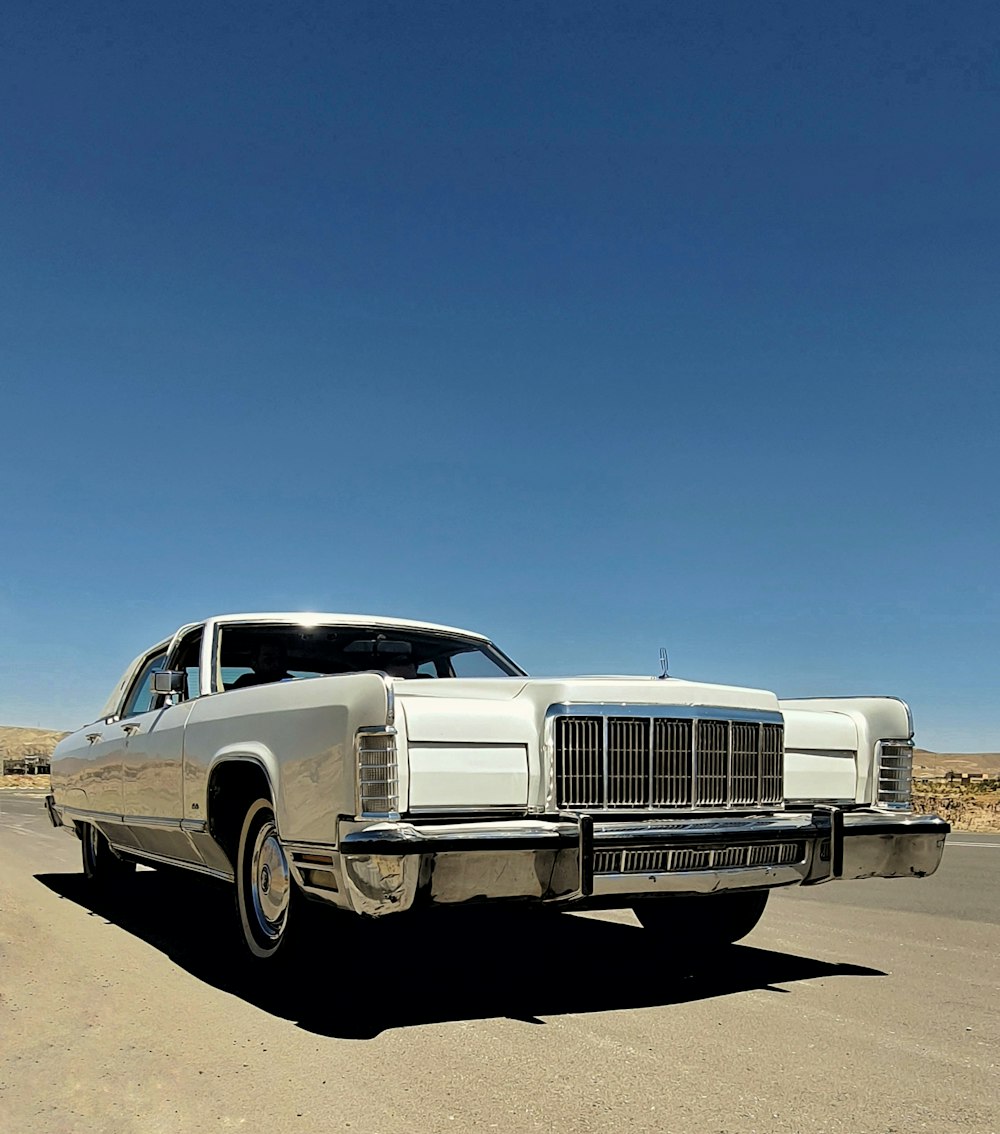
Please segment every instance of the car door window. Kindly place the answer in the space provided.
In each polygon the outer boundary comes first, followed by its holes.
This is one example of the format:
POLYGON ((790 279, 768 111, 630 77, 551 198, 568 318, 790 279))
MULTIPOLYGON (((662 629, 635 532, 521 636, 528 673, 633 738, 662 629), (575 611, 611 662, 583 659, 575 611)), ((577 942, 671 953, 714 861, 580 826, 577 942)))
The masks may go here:
POLYGON ((166 652, 164 651, 148 659, 135 680, 126 698, 121 714, 122 718, 133 716, 149 711, 152 706, 154 695, 152 689, 152 673, 163 669, 166 658, 166 652))
MULTIPOLYGON (((181 701, 197 698, 201 693, 200 668, 200 658, 203 633, 201 626, 182 637, 171 657, 169 667, 170 669, 184 672, 186 680, 184 692, 180 697, 181 701)), ((162 703, 166 703, 165 697, 162 703)))

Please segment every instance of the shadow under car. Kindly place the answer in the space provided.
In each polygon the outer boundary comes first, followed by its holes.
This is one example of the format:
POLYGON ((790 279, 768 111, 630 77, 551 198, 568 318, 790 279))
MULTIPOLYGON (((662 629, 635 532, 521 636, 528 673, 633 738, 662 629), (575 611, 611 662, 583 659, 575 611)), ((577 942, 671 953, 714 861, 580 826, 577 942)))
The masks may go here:
POLYGON ((46 873, 35 877, 51 891, 154 946, 194 977, 314 1033, 330 1037, 369 1039, 388 1029, 443 1022, 503 1017, 539 1025, 545 1016, 676 1005, 756 989, 779 991, 778 984, 838 976, 886 976, 880 970, 739 945, 681 963, 663 952, 658 936, 637 926, 528 907, 443 909, 368 922, 309 905, 309 939, 290 964, 244 960, 232 887, 173 870, 142 870, 118 893, 108 896, 94 889, 80 873, 46 873))

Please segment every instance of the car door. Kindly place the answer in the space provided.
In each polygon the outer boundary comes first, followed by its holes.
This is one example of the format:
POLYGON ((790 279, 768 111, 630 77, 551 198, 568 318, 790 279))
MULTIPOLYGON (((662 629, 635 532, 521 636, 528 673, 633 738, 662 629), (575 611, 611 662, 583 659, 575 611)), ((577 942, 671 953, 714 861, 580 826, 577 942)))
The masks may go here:
POLYGON ((121 726, 127 731, 123 760, 123 794, 125 819, 142 849, 153 855, 184 860, 194 858, 188 840, 181 830, 183 815, 183 766, 184 728, 195 700, 200 695, 199 662, 202 628, 198 627, 181 634, 170 651, 165 668, 184 671, 187 677, 185 691, 176 697, 150 696, 148 701, 139 700, 121 726))
POLYGON ((73 759, 64 761, 73 768, 73 774, 67 781, 68 788, 74 792, 72 804, 99 818, 120 821, 123 811, 122 774, 125 734, 118 723, 101 720, 82 730, 76 750, 71 753, 63 753, 73 759), (77 792, 82 792, 82 801, 77 802, 77 792))
POLYGON ((130 842, 122 826, 124 807, 123 775, 126 744, 135 711, 148 705, 153 673, 164 666, 167 651, 161 645, 143 659, 123 700, 122 709, 118 716, 98 721, 82 731, 82 745, 79 754, 80 767, 73 778, 73 786, 85 792, 85 810, 99 820, 102 828, 114 842, 130 842))

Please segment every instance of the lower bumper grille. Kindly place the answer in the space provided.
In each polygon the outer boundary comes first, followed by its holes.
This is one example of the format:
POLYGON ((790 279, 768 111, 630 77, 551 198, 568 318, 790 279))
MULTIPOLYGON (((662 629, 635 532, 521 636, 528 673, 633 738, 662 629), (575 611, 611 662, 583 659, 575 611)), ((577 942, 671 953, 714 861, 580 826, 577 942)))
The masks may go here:
POLYGON ((594 874, 641 874, 715 870, 729 868, 787 865, 804 861, 806 851, 805 842, 784 842, 772 844, 757 844, 708 849, 596 850, 594 858, 594 874))

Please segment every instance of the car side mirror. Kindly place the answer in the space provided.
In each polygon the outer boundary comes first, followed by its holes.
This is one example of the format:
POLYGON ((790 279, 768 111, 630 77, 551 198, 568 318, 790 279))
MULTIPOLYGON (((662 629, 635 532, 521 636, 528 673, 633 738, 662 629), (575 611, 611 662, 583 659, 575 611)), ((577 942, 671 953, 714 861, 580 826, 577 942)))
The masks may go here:
POLYGON ((152 672, 152 693, 157 694, 171 695, 176 694, 183 694, 185 689, 186 675, 185 671, 175 671, 164 670, 152 672))

